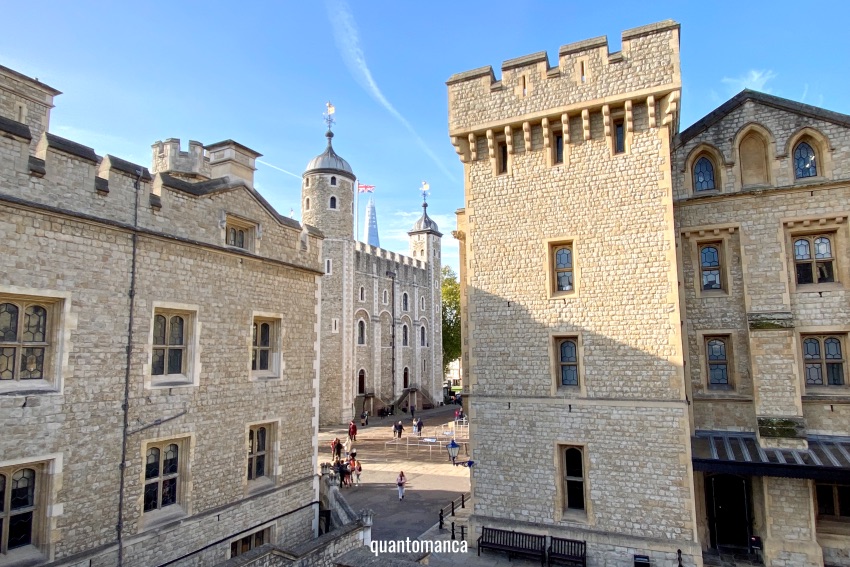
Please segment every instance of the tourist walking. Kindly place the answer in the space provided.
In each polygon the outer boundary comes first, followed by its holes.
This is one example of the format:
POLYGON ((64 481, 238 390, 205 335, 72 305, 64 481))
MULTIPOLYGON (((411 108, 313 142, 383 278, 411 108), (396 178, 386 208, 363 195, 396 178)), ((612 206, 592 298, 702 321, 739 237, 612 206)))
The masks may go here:
POLYGON ((402 438, 402 434, 404 430, 403 424, 401 420, 399 420, 395 426, 397 436, 398 440, 402 438))
POLYGON ((340 438, 335 438, 331 443, 333 455, 335 459, 341 459, 342 448, 342 444, 339 439, 340 438))
POLYGON ((346 459, 348 458, 352 447, 352 440, 349 436, 343 444, 343 448, 345 452, 345 455, 346 459))
POLYGON ((354 461, 354 481, 357 486, 361 486, 361 479, 362 467, 360 461, 354 461))
POLYGON ((354 421, 355 420, 351 420, 348 427, 348 436, 352 441, 356 441, 357 427, 354 421))
POLYGON ((399 498, 401 501, 404 497, 404 493, 406 481, 406 478, 402 470, 397 477, 397 483, 399 498))

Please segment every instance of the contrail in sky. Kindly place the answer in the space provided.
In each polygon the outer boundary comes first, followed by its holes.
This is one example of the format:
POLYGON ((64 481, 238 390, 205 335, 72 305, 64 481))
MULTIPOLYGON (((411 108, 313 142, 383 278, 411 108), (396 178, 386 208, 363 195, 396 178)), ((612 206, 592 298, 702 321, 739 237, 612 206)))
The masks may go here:
POLYGON ((443 164, 417 133, 413 127, 393 106, 384 96, 373 77, 369 69, 359 43, 359 36, 354 18, 348 5, 344 0, 328 0, 326 4, 329 19, 334 29, 334 35, 337 46, 354 78, 392 115, 399 120, 412 135, 422 149, 448 178, 455 182, 456 178, 443 164))
POLYGON ((272 168, 281 172, 292 176, 301 179, 302 176, 281 168, 279 167, 263 161, 257 158, 256 162, 272 168))

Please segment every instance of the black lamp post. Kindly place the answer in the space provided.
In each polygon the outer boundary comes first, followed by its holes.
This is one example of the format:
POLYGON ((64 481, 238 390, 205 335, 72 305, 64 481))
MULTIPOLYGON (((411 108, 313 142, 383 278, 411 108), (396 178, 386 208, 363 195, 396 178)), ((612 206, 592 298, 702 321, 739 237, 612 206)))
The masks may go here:
POLYGON ((395 335, 396 325, 395 300, 395 283, 396 273, 393 271, 387 271, 386 276, 392 279, 392 295, 391 299, 392 303, 391 352, 391 365, 392 387, 392 398, 394 402, 396 380, 395 376, 396 370, 395 366, 396 362, 396 339, 395 335))
POLYGON ((459 453, 460 445, 456 443, 456 442, 453 438, 446 447, 448 453, 453 465, 456 465, 456 459, 459 453))

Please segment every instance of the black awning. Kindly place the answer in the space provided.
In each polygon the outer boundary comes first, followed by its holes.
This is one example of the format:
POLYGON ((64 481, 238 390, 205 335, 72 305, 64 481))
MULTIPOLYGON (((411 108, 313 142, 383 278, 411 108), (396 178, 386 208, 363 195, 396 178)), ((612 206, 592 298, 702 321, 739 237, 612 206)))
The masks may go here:
POLYGON ((692 443, 693 467, 695 471, 748 475, 809 479, 831 482, 850 482, 850 437, 812 436, 807 438, 808 450, 761 448, 755 434, 738 432, 697 431, 692 443))

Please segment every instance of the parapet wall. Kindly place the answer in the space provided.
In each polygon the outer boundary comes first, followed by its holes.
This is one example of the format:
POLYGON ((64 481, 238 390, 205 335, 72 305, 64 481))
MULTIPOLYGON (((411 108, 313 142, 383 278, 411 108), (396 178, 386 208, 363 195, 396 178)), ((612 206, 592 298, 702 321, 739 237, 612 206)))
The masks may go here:
POLYGON ((599 37, 560 47, 557 67, 550 67, 546 51, 508 60, 503 63, 501 80, 497 80, 490 65, 454 75, 447 82, 449 94, 449 136, 459 136, 509 124, 507 117, 513 122, 537 121, 546 116, 595 107, 653 95, 657 97, 681 89, 679 58, 679 24, 671 20, 623 31, 621 52, 609 53, 607 37, 599 37))

